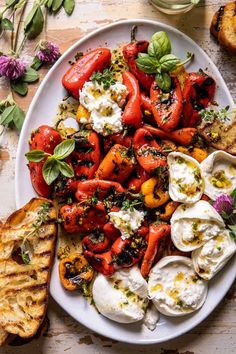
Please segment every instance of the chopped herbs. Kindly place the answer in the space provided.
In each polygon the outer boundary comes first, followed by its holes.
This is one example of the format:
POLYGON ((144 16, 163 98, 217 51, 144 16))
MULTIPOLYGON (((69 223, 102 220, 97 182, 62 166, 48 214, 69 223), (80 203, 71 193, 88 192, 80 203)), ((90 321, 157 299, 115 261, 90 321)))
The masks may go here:
POLYGON ((115 84, 116 82, 116 81, 113 76, 111 72, 107 69, 106 69, 102 72, 104 73, 97 72, 93 73, 90 79, 93 83, 97 83, 104 86, 102 87, 106 90, 110 88, 110 86, 115 84))

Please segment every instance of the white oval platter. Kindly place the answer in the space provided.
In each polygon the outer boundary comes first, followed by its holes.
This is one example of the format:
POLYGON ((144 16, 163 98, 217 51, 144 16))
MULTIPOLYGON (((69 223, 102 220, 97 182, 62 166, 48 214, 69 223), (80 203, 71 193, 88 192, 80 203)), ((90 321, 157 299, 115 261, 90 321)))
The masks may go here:
MULTIPOLYGON (((217 83, 216 100, 220 106, 233 105, 233 100, 218 70, 211 60, 196 43, 184 34, 174 28, 164 24, 153 21, 136 19, 117 22, 97 30, 81 39, 65 52, 45 77, 32 101, 26 117, 20 137, 17 154, 15 180, 16 204, 18 208, 22 206, 36 195, 31 185, 25 154, 28 150, 28 139, 32 130, 43 124, 52 124, 52 119, 56 114, 58 104, 65 95, 65 91, 61 84, 61 78, 69 66, 69 62, 78 51, 85 51, 89 48, 93 49, 99 46, 106 46, 114 49, 118 44, 130 41, 130 32, 133 25, 138 25, 137 39, 149 39, 154 32, 162 30, 166 31, 171 40, 173 53, 183 60, 187 52, 193 52, 195 56, 193 62, 187 67, 187 71, 197 71, 200 67, 214 77, 217 83)), ((101 315, 79 294, 68 294, 61 286, 58 277, 58 262, 56 259, 53 269, 50 288, 51 295, 64 310, 79 322, 93 331, 116 340, 136 344, 147 344, 160 343, 182 335, 200 323, 210 314, 223 298, 235 279, 236 269, 236 259, 234 259, 210 282, 208 297, 203 307, 194 314, 180 318, 174 318, 161 316, 156 329, 152 332, 139 323, 126 325, 116 323, 107 319, 101 315)))

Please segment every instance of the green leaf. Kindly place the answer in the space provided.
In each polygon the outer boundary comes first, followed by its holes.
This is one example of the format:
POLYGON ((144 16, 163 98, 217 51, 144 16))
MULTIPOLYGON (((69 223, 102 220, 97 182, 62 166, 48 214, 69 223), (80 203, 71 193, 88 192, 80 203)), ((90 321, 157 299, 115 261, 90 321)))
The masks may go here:
POLYGON ((74 177, 74 172, 71 166, 66 163, 67 162, 58 161, 59 165, 59 169, 61 173, 63 176, 71 178, 74 177))
POLYGON ((27 16, 24 25, 24 30, 26 35, 28 39, 33 39, 37 37, 42 31, 44 23, 44 19, 42 11, 40 6, 38 5, 34 5, 30 12, 27 16))
POLYGON ((156 32, 151 38, 150 43, 148 47, 148 53, 149 55, 154 57, 158 60, 163 56, 171 53, 171 44, 169 39, 166 33, 162 31, 158 32, 156 32))
POLYGON ((52 11, 54 12, 58 12, 62 6, 63 0, 53 0, 52 11))
POLYGON ((144 72, 148 74, 153 74, 157 72, 157 68, 159 67, 159 63, 155 58, 148 55, 149 54, 140 53, 138 56, 137 60, 136 58, 136 63, 139 69, 144 72))
POLYGON ((53 2, 53 0, 48 0, 45 5, 47 8, 51 10, 53 2))
POLYGON ((28 67, 22 77, 21 80, 25 82, 30 83, 37 81, 39 79, 39 75, 37 71, 31 67, 28 67))
POLYGON ((25 96, 26 95, 28 91, 28 87, 27 83, 21 81, 21 79, 16 81, 11 81, 10 83, 12 90, 22 96, 25 96))
POLYGON ((31 68, 35 70, 39 70, 39 69, 43 64, 37 56, 36 55, 33 59, 33 63, 31 64, 31 68))
POLYGON ((73 139, 67 139, 55 147, 54 151, 54 155, 55 159, 62 160, 64 159, 71 154, 75 147, 75 140, 73 139))
POLYGON ((63 2, 63 6, 65 10, 66 13, 70 16, 73 12, 75 5, 75 1, 73 0, 64 0, 63 2))
POLYGON ((168 54, 161 57, 160 62, 161 70, 166 72, 170 72, 173 71, 180 62, 180 61, 175 55, 171 54, 168 54))
POLYGON ((9 31, 13 31, 14 29, 13 23, 8 19, 7 18, 3 18, 1 22, 1 25, 2 29, 9 30, 9 31))
POLYGON ((25 155, 28 160, 29 161, 34 162, 38 162, 42 161, 45 157, 49 155, 50 154, 46 153, 42 150, 32 150, 28 152, 25 155))
POLYGON ((20 0, 6 0, 6 5, 10 7, 12 7, 16 5, 19 1, 20 0))
POLYGON ((25 116, 25 113, 21 110, 22 109, 15 104, 11 106, 6 108, 3 112, 0 117, 0 125, 9 126, 15 125, 15 127, 19 130, 21 130, 25 116))
POLYGON ((15 107, 14 115, 14 119, 13 117, 15 127, 16 127, 18 131, 20 131, 23 125, 24 120, 25 116, 25 114, 23 110, 18 106, 15 107))
POLYGON ((12 120, 13 122, 14 115, 14 111, 16 106, 14 104, 13 106, 7 107, 3 112, 0 117, 0 125, 8 126, 8 125, 12 120))
POLYGON ((59 167, 58 161, 54 158, 53 157, 49 157, 45 163, 44 163, 42 172, 43 176, 44 179, 47 184, 50 185, 53 183, 58 176, 60 172, 59 167))
POLYGON ((171 87, 171 78, 168 74, 164 72, 165 73, 158 73, 155 77, 155 79, 159 88, 163 91, 165 92, 169 92, 171 87))
POLYGON ((233 206, 235 210, 236 208, 236 188, 232 191, 231 196, 233 200, 233 206))

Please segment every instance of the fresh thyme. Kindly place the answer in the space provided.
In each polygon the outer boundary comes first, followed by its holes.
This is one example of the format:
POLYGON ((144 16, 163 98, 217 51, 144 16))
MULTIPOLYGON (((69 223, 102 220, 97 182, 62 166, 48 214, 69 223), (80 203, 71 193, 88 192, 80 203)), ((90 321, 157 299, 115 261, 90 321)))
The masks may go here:
POLYGON ((93 83, 97 83, 104 86, 102 87, 106 90, 110 88, 110 86, 115 84, 116 82, 116 81, 113 76, 111 72, 107 69, 106 69, 102 72, 104 73, 97 72, 93 73, 90 79, 93 83))

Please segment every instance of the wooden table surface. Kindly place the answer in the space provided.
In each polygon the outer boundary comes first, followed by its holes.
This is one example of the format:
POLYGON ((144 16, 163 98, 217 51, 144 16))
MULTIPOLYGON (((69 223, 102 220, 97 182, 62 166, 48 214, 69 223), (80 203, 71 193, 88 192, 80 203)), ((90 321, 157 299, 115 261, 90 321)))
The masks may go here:
MULTIPOLYGON (((114 354, 118 353, 129 354, 135 353, 176 354, 191 354, 236 353, 236 296, 235 287, 233 287, 219 306, 204 322, 187 334, 177 339, 159 345, 141 346, 124 344, 108 339, 90 331, 75 321, 62 310, 54 301, 50 299, 48 315, 50 322, 49 331, 43 336, 22 347, 7 347, 0 349, 0 353, 37 354, 60 354, 64 353, 71 354, 114 354)), ((236 58, 228 54, 220 48, 209 34, 209 26, 213 13, 226 1, 209 0, 201 1, 199 5, 187 14, 172 16, 161 14, 145 0, 123 0, 119 1, 109 0, 76 0, 76 6, 73 14, 70 18, 62 11, 55 16, 48 16, 47 31, 42 35, 53 41, 59 45, 62 52, 84 35, 98 28, 118 20, 133 18, 141 18, 155 20, 172 25, 187 34, 202 47, 218 67, 226 82, 234 99, 236 99, 236 58)), ((14 183, 14 171, 15 159, 18 137, 16 132, 7 132, 0 139, 0 218, 4 218, 15 209, 14 183)), ((28 95, 24 98, 14 97, 22 108, 26 111, 39 85, 31 85, 28 95)), ((9 88, 4 80, 0 78, 0 99, 4 99, 9 92, 9 88)), ((31 42, 25 46, 24 55, 32 55, 35 44, 31 42)), ((8 42, 6 37, 1 37, 0 42, 0 50, 5 50, 8 42)), ((40 70, 41 79, 45 74, 46 70, 40 70)), ((0 7, 4 5, 4 1, 0 0, 0 7)), ((33 5, 30 0, 29 6, 33 5)))

